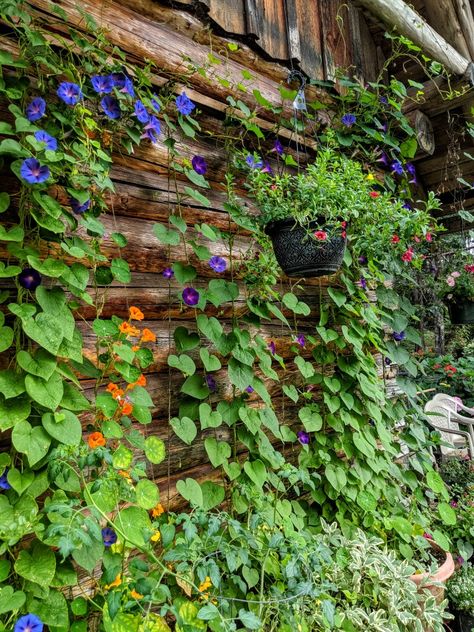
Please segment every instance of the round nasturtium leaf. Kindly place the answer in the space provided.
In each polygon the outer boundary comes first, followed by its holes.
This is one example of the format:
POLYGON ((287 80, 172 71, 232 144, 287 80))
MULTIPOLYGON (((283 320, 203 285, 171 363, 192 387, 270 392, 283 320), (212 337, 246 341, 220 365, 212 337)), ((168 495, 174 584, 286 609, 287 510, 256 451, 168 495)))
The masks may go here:
POLYGON ((151 509, 157 505, 159 501, 159 491, 156 485, 152 481, 148 480, 140 480, 136 487, 136 494, 137 504, 141 507, 147 510, 151 509))
POLYGON ((145 447, 144 449, 146 458, 152 463, 157 465, 161 463, 164 459, 166 454, 165 449, 165 445, 162 440, 155 436, 149 436, 145 441, 145 447))
POLYGON ((127 448, 123 445, 120 445, 118 449, 114 453, 112 459, 113 467, 117 469, 126 470, 131 466, 133 458, 133 454, 131 450, 127 448))

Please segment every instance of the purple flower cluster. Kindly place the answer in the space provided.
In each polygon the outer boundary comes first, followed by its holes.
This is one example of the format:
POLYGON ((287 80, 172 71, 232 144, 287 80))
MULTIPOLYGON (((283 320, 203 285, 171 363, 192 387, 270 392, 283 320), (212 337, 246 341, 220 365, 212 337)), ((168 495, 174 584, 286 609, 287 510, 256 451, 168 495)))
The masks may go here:
POLYGON ((195 104, 190 100, 184 91, 176 99, 175 101, 178 112, 183 115, 190 115, 195 108, 195 104))

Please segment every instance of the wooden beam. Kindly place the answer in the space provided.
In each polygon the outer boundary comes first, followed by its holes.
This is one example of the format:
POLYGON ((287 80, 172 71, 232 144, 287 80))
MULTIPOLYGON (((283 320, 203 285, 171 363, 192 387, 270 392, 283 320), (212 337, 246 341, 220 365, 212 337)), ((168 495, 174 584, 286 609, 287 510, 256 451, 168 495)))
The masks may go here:
POLYGON ((423 52, 444 65, 447 69, 455 74, 469 77, 470 82, 474 85, 474 67, 472 63, 457 51, 421 17, 402 0, 358 0, 362 5, 391 28, 395 28, 404 36, 408 38, 423 49, 423 52))
POLYGON ((472 59, 467 42, 452 0, 425 0, 425 9, 428 22, 437 32, 463 56, 467 59, 472 59))
POLYGON ((454 0, 455 9, 468 47, 471 60, 474 60, 474 15, 469 0, 454 0))

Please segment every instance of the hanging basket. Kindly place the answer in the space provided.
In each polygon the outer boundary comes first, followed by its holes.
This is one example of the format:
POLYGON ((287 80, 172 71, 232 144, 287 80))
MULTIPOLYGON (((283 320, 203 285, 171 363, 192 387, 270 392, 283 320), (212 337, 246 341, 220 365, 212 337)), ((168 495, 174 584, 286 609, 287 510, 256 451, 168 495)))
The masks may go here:
POLYGON ((264 231, 271 238, 276 258, 280 266, 287 276, 294 277, 319 277, 334 274, 340 267, 343 260, 346 244, 346 238, 336 234, 325 241, 317 241, 311 234, 320 227, 321 223, 316 220, 309 223, 307 227, 301 227, 292 217, 267 224, 264 231))
POLYGON ((448 306, 451 322, 453 324, 474 324, 474 301, 468 300, 463 301, 455 302, 452 301, 448 302, 448 306))
POLYGON ((455 611, 453 613, 455 617, 453 624, 453 629, 457 632, 471 632, 472 629, 474 629, 474 613, 470 613, 455 611))

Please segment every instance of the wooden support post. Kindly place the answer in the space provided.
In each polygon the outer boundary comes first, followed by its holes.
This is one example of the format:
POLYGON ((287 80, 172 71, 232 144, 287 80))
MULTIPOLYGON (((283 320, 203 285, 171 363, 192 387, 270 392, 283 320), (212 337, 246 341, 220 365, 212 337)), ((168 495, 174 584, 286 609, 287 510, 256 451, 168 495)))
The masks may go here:
POLYGON ((474 60, 474 15, 469 0, 454 0, 455 7, 462 30, 468 47, 471 60, 474 60))
POLYGON ((463 56, 467 59, 472 59, 465 36, 456 12, 453 0, 425 0, 425 10, 428 22, 437 32, 463 56))
POLYGON ((423 52, 442 64, 450 71, 458 75, 467 76, 468 80, 474 85, 474 65, 457 51, 421 17, 402 0, 359 0, 359 3, 390 27, 395 28, 404 36, 408 38, 423 49, 423 52))

